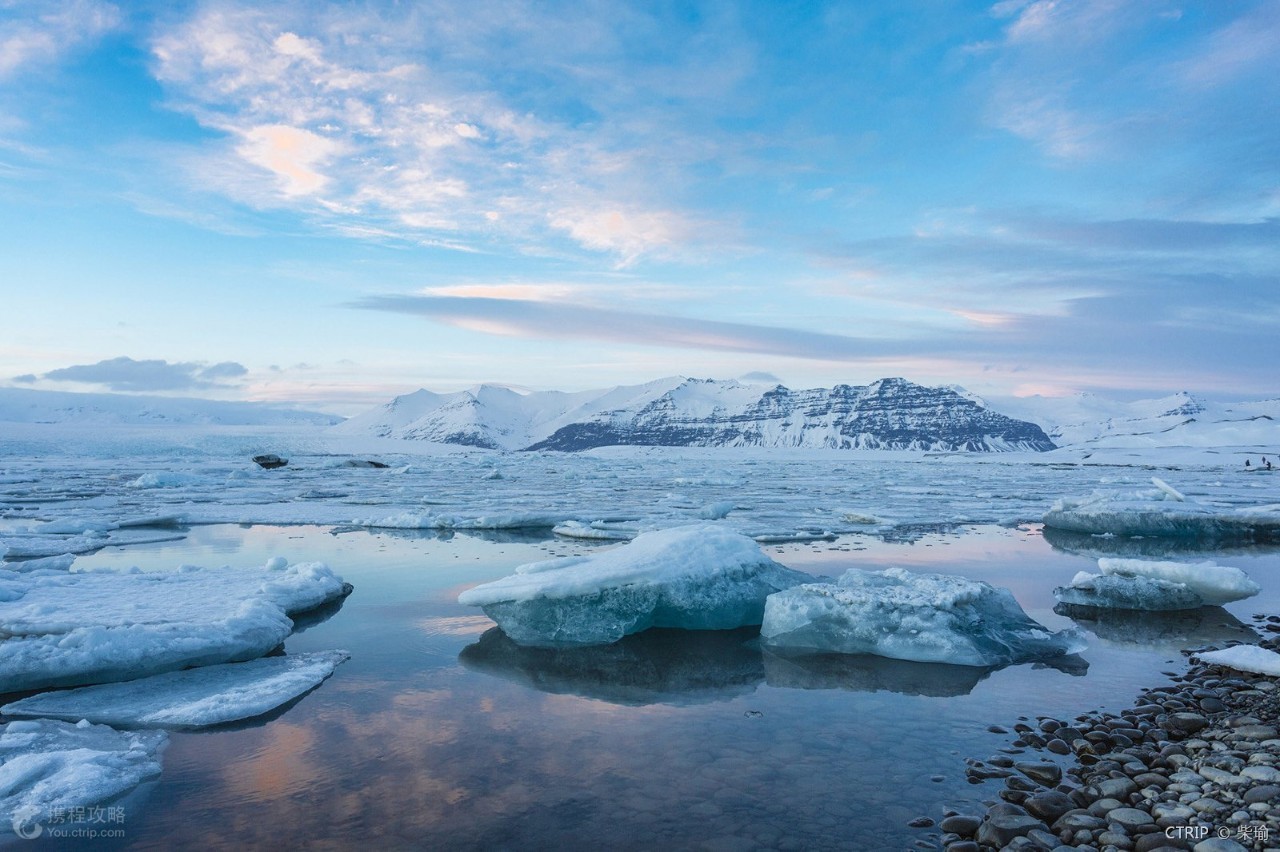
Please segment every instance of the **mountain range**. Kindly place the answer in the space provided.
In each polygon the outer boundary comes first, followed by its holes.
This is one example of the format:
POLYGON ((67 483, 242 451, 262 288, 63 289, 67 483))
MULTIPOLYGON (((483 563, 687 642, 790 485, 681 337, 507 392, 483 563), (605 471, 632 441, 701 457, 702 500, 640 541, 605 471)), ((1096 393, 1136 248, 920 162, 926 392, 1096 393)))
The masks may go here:
POLYGON ((970 451, 1051 450, 1055 445, 1039 426, 991 411, 979 400, 950 388, 925 387, 899 378, 882 379, 865 386, 838 385, 829 389, 792 390, 783 386, 672 377, 641 385, 575 393, 545 392, 525 393, 489 384, 451 394, 437 394, 421 389, 334 427, 335 433, 420 440, 493 449, 578 451, 604 446, 793 447, 852 449, 961 450, 970 451))

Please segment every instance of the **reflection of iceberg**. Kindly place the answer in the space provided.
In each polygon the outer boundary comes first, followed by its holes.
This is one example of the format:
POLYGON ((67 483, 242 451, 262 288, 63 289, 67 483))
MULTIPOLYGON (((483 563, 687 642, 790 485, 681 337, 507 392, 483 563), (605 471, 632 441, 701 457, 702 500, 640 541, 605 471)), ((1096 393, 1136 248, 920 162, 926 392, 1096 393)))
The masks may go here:
POLYGON ((1080 532, 1046 526, 1042 530, 1043 539, 1052 547, 1061 551, 1090 558, 1115 557, 1146 559, 1162 559, 1197 553, 1212 553, 1219 556, 1240 553, 1254 553, 1274 550, 1274 546, 1244 543, 1230 546, 1214 540, 1191 538, 1134 538, 1088 532, 1080 532))
POLYGON ((517 645, 498 628, 492 628, 460 652, 459 659, 465 666, 549 693, 574 695, 625 705, 667 704, 680 705, 724 701, 753 692, 765 675, 759 652, 749 641, 757 634, 754 628, 720 631, 693 631, 654 629, 626 637, 610 645, 568 648, 534 648, 517 645))
POLYGON ((720 630, 760 624, 768 595, 814 578, 787 568, 767 557, 753 540, 720 526, 705 524, 644 533, 628 544, 584 556, 555 559, 519 566, 513 575, 464 591, 457 600, 464 605, 479 606, 517 643, 530 646, 553 647, 606 644, 655 626, 693 630, 720 630))
POLYGON ((1078 532, 1134 536, 1224 541, 1280 541, 1280 504, 1230 508, 1201 503, 1188 498, 1157 478, 1153 478, 1154 488, 1127 495, 1097 493, 1087 498, 1066 498, 1058 500, 1044 516, 1044 526, 1078 532))
POLYGON ((867 692, 887 691, 908 695, 943 697, 966 695, 980 682, 988 677, 995 668, 989 667, 908 661, 866 654, 836 654, 832 653, 796 654, 779 649, 766 649, 763 655, 766 682, 771 687, 813 690, 836 689, 867 692))
POLYGON ((1251 642, 1257 641, 1257 633, 1221 607, 1203 607, 1191 610, 1166 612, 1147 612, 1101 609, 1060 603, 1053 609, 1056 613, 1069 617, 1104 641, 1118 645, 1176 650, 1222 644, 1232 640, 1251 642))
POLYGON ((776 648, 852 654, 873 654, 898 659, 975 666, 995 666, 1061 656, 1083 650, 1083 639, 1072 631, 1052 633, 1025 614, 1010 591, 955 575, 914 573, 892 567, 878 573, 851 569, 836 583, 809 583, 772 595, 768 600, 760 635, 766 645, 776 648))

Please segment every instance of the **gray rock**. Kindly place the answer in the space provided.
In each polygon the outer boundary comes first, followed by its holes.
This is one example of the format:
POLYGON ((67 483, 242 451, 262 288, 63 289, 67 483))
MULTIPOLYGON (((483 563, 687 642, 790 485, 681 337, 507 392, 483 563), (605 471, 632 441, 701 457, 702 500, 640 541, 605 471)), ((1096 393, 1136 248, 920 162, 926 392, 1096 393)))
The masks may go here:
POLYGON ((1001 848, 1007 845, 1016 837, 1024 836, 1033 829, 1047 830, 1047 826, 1034 817, 1024 814, 990 813, 976 833, 977 843, 1001 848))
POLYGON ((1245 725, 1234 729, 1232 733, 1238 737, 1253 740, 1262 740, 1275 739, 1280 733, 1275 726, 1265 725, 1245 725))
POLYGON ((1164 723, 1164 727, 1171 732, 1183 736, 1193 734, 1205 728, 1210 723, 1203 715, 1186 712, 1177 712, 1169 715, 1164 723))
POLYGON ((1015 764, 1015 768, 1024 775, 1036 782, 1048 786, 1058 785, 1062 777, 1062 768, 1056 764, 1050 763, 1039 763, 1022 762, 1015 764))
POLYGON ((1244 779, 1232 773, 1213 766, 1201 766, 1197 771, 1200 775, 1208 781, 1224 786, 1237 786, 1244 783, 1244 779))
POLYGON ((973 836, 982 822, 981 818, 969 815, 954 815, 945 818, 940 825, 942 832, 954 833, 962 837, 969 838, 973 836))
POLYGON ((1134 828, 1155 823, 1152 815, 1144 811, 1134 808, 1121 807, 1110 811, 1105 818, 1110 822, 1118 824, 1131 834, 1134 828))
POLYGON ((1097 783, 1095 787, 1100 798, 1109 798, 1118 800, 1122 803, 1126 801, 1131 794, 1138 791, 1138 784, 1128 778, 1110 778, 1097 783))
POLYGON ((1243 796, 1243 800, 1246 804, 1263 803, 1270 803, 1280 801, 1280 785, 1264 785, 1256 786, 1246 791, 1243 796))
POLYGON ((1106 820, 1089 814, 1083 811, 1066 814, 1054 823, 1054 829, 1060 832, 1065 830, 1076 831, 1084 830, 1089 831, 1094 831, 1106 828, 1107 824, 1106 820))
POLYGON ((1195 844, 1193 848, 1193 852, 1247 852, 1246 848, 1233 840, 1227 838, 1211 837, 1195 844))
POLYGON ((1041 819, 1047 823, 1052 824, 1069 811, 1075 809, 1075 804, 1065 793, 1055 790, 1038 793, 1028 798, 1023 805, 1030 814, 1041 819))

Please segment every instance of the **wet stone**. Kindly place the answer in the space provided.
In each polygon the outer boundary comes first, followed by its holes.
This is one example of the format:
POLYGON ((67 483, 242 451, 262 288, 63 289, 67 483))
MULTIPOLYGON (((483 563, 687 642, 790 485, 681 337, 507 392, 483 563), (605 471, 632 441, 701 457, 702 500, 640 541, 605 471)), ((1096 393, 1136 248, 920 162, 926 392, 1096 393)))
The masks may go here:
POLYGON ((1243 796, 1243 800, 1246 804, 1263 803, 1270 803, 1280 801, 1280 786, 1274 785, 1260 785, 1252 788, 1246 791, 1243 796))
POLYGON ((1034 763, 1025 762, 1016 764, 1016 769, 1035 782, 1048 786, 1056 785, 1062 779, 1062 768, 1056 764, 1050 763, 1034 763))
POLYGON ((941 831, 958 834, 962 837, 972 837, 982 821, 979 817, 967 815, 954 815, 945 818, 940 825, 941 831))
POLYGON ((1208 725, 1208 721, 1203 715, 1185 712, 1177 712, 1169 715, 1164 724, 1169 731, 1184 736, 1196 733, 1204 729, 1208 725))
POLYGON ((1122 807, 1110 811, 1106 817, 1109 822, 1118 824, 1130 833, 1137 828, 1155 823, 1153 817, 1148 813, 1139 809, 1122 807))

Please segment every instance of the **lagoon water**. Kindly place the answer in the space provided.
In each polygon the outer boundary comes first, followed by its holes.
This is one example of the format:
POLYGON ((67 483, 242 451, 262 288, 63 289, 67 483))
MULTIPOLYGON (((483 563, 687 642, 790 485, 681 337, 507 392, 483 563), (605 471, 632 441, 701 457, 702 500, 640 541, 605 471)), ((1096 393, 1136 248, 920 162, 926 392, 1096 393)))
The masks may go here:
POLYGON ((1181 556, 1160 546, 1048 534, 1037 525, 964 527, 891 540, 847 534, 832 542, 768 546, 765 551, 788 566, 818 574, 889 567, 963 574, 1010 588, 1030 615, 1055 630, 1073 623, 1053 612, 1052 588, 1121 546, 1154 557, 1209 558, 1240 567, 1264 586, 1256 598, 1191 615, 1145 615, 1084 622, 1090 649, 1056 666, 1024 665, 994 671, 861 657, 784 658, 760 651, 750 630, 715 633, 650 632, 604 648, 551 651, 514 647, 480 612, 455 602, 461 589, 508 574, 517 564, 601 546, 515 533, 331 532, 327 526, 192 526, 184 540, 108 549, 81 558, 81 564, 169 571, 178 565, 260 565, 272 556, 327 562, 356 588, 338 610, 320 614, 286 642, 287 652, 345 648, 353 657, 319 688, 272 717, 204 733, 172 733, 161 778, 126 799, 125 838, 95 843, 100 848, 172 849, 233 844, 247 847, 517 849, 891 849, 940 848, 938 829, 907 827, 919 815, 941 820, 945 806, 972 812, 997 795, 998 781, 972 786, 964 776, 964 757, 984 758, 1010 746, 1015 735, 988 732, 988 725, 1130 705, 1139 687, 1160 684, 1183 667, 1181 648, 1251 636, 1252 613, 1280 611, 1280 549, 1273 547, 1181 556))

